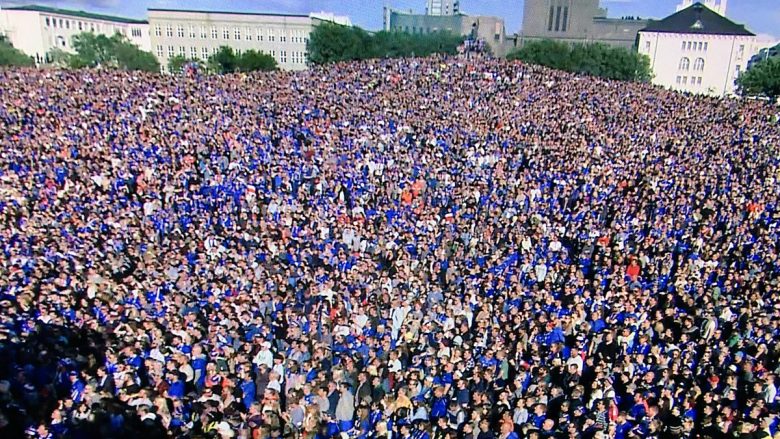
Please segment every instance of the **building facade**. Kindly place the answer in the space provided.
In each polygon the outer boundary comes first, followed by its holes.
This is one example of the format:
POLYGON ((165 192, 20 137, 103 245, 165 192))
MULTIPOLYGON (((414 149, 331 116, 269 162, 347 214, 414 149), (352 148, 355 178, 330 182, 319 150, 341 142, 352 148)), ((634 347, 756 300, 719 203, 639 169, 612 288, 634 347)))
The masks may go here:
POLYGON ((569 43, 603 43, 620 47, 631 48, 635 47, 638 31, 647 25, 648 21, 634 18, 607 18, 607 10, 600 7, 599 0, 525 0, 523 21, 518 43, 522 44, 529 41, 548 39, 561 41, 569 43))
POLYGON ((649 57, 654 75, 653 83, 676 90, 718 96, 732 95, 736 90, 735 81, 746 68, 752 56, 758 52, 760 48, 753 33, 700 3, 696 3, 660 21, 653 21, 639 33, 639 52, 649 57))
POLYGON ((491 49, 495 56, 504 56, 506 52, 506 40, 504 18, 488 16, 472 16, 461 14, 444 16, 438 16, 407 13, 394 10, 388 10, 387 15, 386 31, 404 32, 414 34, 424 34, 442 31, 446 31, 465 36, 473 36, 477 39, 484 41, 491 49))
POLYGON ((15 48, 34 58, 39 65, 50 61, 48 54, 55 47, 67 52, 72 52, 72 37, 80 33, 87 32, 109 36, 119 33, 125 36, 133 43, 143 50, 149 51, 151 47, 148 21, 78 11, 32 5, 7 7, 0 10, 0 29, 15 48))
POLYGON ((426 7, 426 15, 437 16, 448 16, 455 15, 459 14, 460 10, 459 0, 427 0, 426 7))
POLYGON ((265 53, 274 57, 280 68, 288 70, 301 70, 306 68, 306 45, 312 30, 320 21, 330 21, 349 23, 348 18, 325 15, 320 18, 322 14, 296 15, 211 11, 161 9, 149 9, 148 13, 152 51, 166 70, 169 58, 180 55, 192 59, 206 60, 218 51, 221 46, 228 46, 238 53, 251 49, 265 53))

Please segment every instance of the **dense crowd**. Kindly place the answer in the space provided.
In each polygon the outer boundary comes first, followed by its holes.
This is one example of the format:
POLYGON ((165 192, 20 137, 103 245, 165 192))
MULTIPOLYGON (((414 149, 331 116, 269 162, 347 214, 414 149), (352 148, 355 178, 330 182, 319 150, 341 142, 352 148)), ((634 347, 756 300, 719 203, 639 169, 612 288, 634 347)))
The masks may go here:
POLYGON ((381 438, 385 439, 646 438, 778 438, 777 374, 780 370, 780 247, 780 130, 775 109, 760 102, 690 96, 643 85, 587 78, 499 60, 430 58, 349 63, 294 73, 177 77, 106 71, 6 70, 0 77, 0 436, 43 438, 381 438))

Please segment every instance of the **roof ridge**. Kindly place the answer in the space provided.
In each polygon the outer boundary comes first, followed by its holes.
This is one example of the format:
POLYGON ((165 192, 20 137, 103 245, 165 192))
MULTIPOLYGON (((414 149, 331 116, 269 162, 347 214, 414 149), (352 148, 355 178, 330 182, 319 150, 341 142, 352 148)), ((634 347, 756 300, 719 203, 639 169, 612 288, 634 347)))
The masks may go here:
POLYGON ((697 2, 690 6, 674 13, 660 20, 651 20, 645 28, 640 31, 649 32, 695 34, 750 36, 755 36, 755 34, 746 29, 744 25, 736 23, 728 18, 712 10, 700 2, 697 2))
POLYGON ((97 20, 111 21, 116 22, 130 24, 148 24, 148 21, 144 19, 138 19, 90 12, 82 10, 65 9, 41 5, 29 4, 31 5, 12 6, 4 7, 3 10, 30 11, 57 14, 83 18, 89 18, 97 20))

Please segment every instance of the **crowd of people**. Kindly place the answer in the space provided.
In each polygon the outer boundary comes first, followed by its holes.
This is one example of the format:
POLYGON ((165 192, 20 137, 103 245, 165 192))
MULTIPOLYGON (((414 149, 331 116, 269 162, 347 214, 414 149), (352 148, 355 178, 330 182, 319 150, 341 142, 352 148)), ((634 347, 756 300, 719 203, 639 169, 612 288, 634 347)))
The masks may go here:
POLYGON ((647 85, 607 81, 496 59, 432 58, 347 63, 296 72, 214 76, 168 76, 112 71, 4 70, 0 80, 0 438, 380 438, 384 439, 645 438, 780 438, 776 376, 780 370, 780 247, 780 129, 775 108, 760 102, 686 95, 647 85))

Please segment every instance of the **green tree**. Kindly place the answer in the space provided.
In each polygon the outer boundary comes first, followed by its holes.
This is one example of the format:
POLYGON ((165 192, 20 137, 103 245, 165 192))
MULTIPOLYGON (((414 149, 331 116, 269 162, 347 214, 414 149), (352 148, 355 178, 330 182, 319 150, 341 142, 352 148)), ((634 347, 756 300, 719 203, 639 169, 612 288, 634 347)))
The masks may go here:
POLYGON ((208 65, 211 70, 218 73, 232 73, 238 68, 238 59, 231 47, 225 46, 221 46, 216 54, 211 56, 208 61, 208 65))
POLYGON ((571 71, 573 67, 571 46, 565 43, 551 40, 541 40, 526 43, 522 48, 507 55, 507 59, 512 60, 520 60, 532 64, 537 64, 561 70, 571 71))
POLYGON ((168 60, 167 68, 169 73, 177 73, 181 72, 183 68, 189 61, 185 56, 181 55, 176 55, 168 60))
POLYGON ((737 84, 741 93, 746 96, 764 96, 776 101, 780 95, 780 57, 771 57, 759 62, 743 73, 737 80, 737 84))
POLYGON ((240 55, 237 61, 238 69, 243 72, 262 71, 271 71, 276 70, 277 64, 274 58, 267 54, 253 50, 248 50, 240 55))
POLYGON ((419 56, 428 56, 435 53, 455 54, 459 45, 463 43, 463 37, 447 32, 437 32, 425 34, 411 34, 399 32, 389 32, 383 31, 371 34, 358 27, 352 27, 329 23, 322 23, 315 28, 311 34, 307 45, 308 59, 312 64, 325 64, 344 61, 378 58, 389 58, 419 56))
POLYGON ((4 39, 0 41, 0 66, 30 66, 34 65, 33 59, 14 47, 4 39))
POLYGON ((48 62, 58 67, 69 67, 71 60, 71 54, 62 50, 61 48, 53 47, 47 54, 47 62, 48 62))
POLYGON ((511 60, 520 60, 527 63, 541 65, 560 70, 618 80, 647 82, 652 79, 649 58, 634 51, 599 43, 579 44, 570 45, 566 43, 549 40, 540 40, 526 43, 522 48, 509 54, 507 58, 511 60))
POLYGON ((83 32, 74 36, 72 40, 72 44, 76 54, 71 58, 79 58, 72 60, 72 65, 77 67, 81 66, 88 67, 95 67, 110 64, 115 60, 113 51, 115 43, 113 39, 101 34, 100 36, 90 32, 83 32))
POLYGON ((126 70, 159 71, 159 63, 154 55, 149 52, 143 51, 133 44, 124 36, 118 33, 110 37, 103 35, 96 35, 90 32, 84 32, 73 36, 73 46, 76 53, 68 57, 68 65, 72 68, 95 67, 100 66, 117 68, 126 70))

